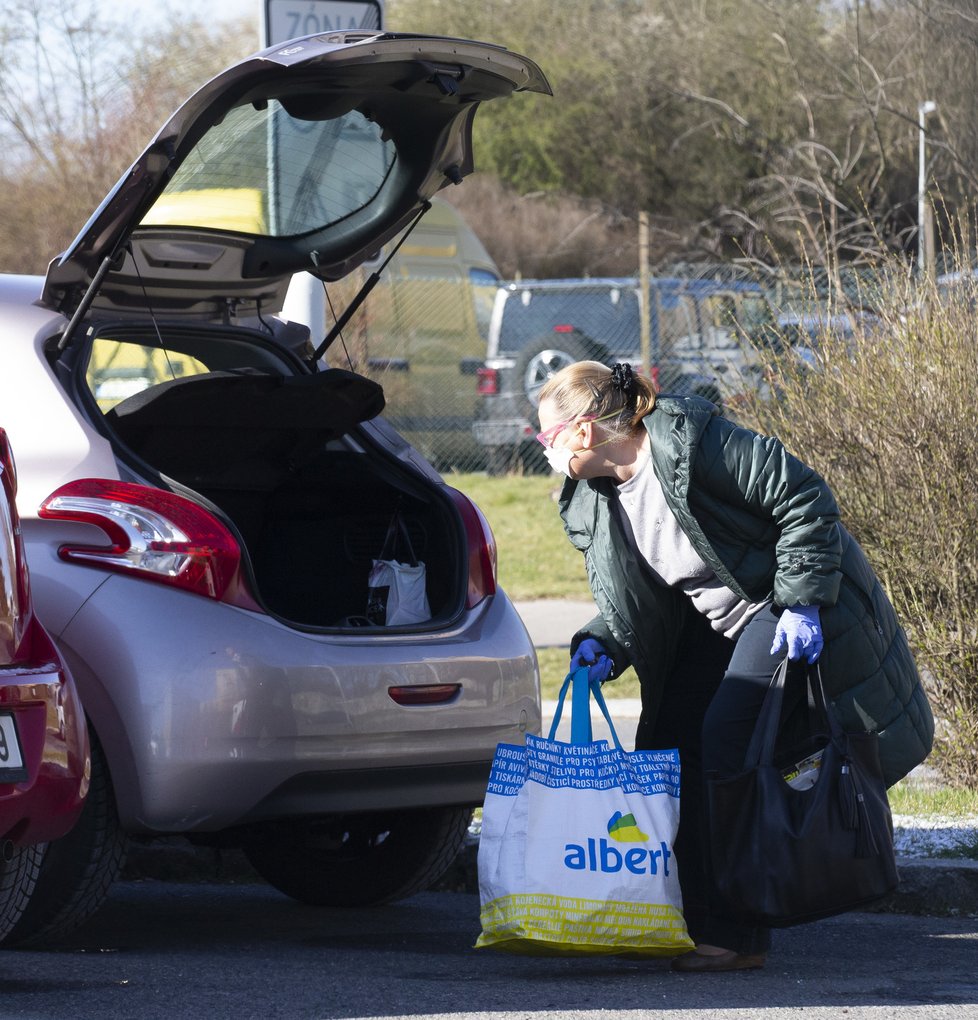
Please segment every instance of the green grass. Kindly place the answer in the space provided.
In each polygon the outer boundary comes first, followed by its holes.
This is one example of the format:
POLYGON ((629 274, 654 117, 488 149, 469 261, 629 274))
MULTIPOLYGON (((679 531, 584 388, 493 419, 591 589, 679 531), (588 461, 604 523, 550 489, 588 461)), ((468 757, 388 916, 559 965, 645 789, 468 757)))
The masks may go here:
POLYGON ((520 600, 546 598, 591 598, 581 554, 572 547, 565 535, 556 504, 560 483, 554 474, 526 476, 512 475, 497 477, 469 473, 447 475, 447 481, 475 501, 485 515, 496 537, 499 565, 499 583, 511 598, 520 600))
MULTIPOLYGON (((940 783, 911 776, 902 780, 888 791, 888 798, 893 815, 901 815, 920 820, 933 819, 936 827, 942 828, 946 821, 964 820, 973 827, 978 815, 978 790, 949 787, 940 783)), ((968 839, 966 831, 962 831, 959 838, 944 848, 938 847, 931 851, 930 856, 958 859, 978 860, 978 840, 968 839)))
POLYGON ((888 791, 888 797, 893 813, 917 816, 947 816, 954 817, 971 816, 978 817, 978 790, 950 787, 924 782, 909 777, 898 783, 888 791))
MULTIPOLYGON (((568 648, 537 648, 537 654, 541 675, 541 693, 544 700, 554 700, 567 673, 569 664, 568 648)), ((602 689, 606 699, 619 698, 640 698, 638 678, 633 669, 629 668, 617 679, 604 685, 602 689)))

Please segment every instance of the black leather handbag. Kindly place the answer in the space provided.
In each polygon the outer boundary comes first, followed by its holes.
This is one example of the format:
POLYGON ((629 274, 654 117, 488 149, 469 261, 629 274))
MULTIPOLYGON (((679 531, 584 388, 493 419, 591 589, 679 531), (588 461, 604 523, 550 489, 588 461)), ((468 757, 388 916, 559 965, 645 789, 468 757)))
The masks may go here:
POLYGON ((879 761, 876 733, 845 733, 824 690, 818 667, 784 661, 774 673, 746 754, 744 772, 728 779, 708 774, 706 779, 710 834, 710 863, 718 902, 713 906, 718 914, 767 927, 783 927, 809 922, 864 906, 889 894, 898 884, 892 834, 892 820, 879 761), (807 707, 810 737, 788 748, 779 747, 786 679, 789 684, 807 684, 798 701, 807 707))

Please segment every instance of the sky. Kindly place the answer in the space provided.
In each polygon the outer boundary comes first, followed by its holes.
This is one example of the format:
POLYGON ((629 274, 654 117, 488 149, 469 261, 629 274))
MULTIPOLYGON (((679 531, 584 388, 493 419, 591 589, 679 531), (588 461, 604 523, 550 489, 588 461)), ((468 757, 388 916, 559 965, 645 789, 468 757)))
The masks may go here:
POLYGON ((208 18, 215 20, 230 20, 244 18, 258 19, 263 6, 262 0, 208 0, 203 4, 189 0, 142 0, 101 0, 100 7, 115 17, 130 17, 134 15, 141 21, 150 21, 156 19, 165 19, 169 11, 184 11, 199 14, 206 8, 208 18))
MULTIPOLYGON (((259 25, 264 12, 265 0, 204 0, 203 4, 197 0, 101 0, 100 7, 115 20, 124 23, 135 18, 140 23, 151 23, 155 20, 165 20, 170 12, 184 11, 199 15, 204 14, 209 21, 251 21, 259 25)), ((337 17, 359 7, 355 0, 271 0, 279 13, 279 17, 285 19, 292 14, 291 24, 305 24, 307 32, 335 26, 329 20, 335 11, 337 17)), ((305 30, 296 34, 306 34, 305 30)))
POLYGON ((166 21, 170 12, 182 11, 199 15, 205 9, 208 17, 218 21, 237 19, 253 19, 257 25, 263 5, 262 0, 207 0, 203 3, 186 0, 99 0, 99 10, 106 18, 118 23, 135 22, 140 25, 166 21))
MULTIPOLYGON (((97 12, 99 21, 117 46, 123 47, 131 36, 139 40, 151 38, 154 26, 169 27, 181 14, 202 19, 209 27, 226 23, 244 24, 254 30, 253 45, 239 56, 259 50, 264 44, 260 32, 267 4, 273 41, 277 42, 297 36, 368 24, 374 27, 378 2, 383 6, 384 0, 82 0, 77 10, 83 14, 92 8, 97 12)), ((34 65, 27 61, 24 88, 28 90, 48 86, 43 74, 33 75, 34 65), (40 86, 34 77, 44 80, 40 86)), ((59 22, 52 22, 51 32, 64 32, 66 28, 59 22)), ((45 24, 41 21, 42 39, 45 24)))

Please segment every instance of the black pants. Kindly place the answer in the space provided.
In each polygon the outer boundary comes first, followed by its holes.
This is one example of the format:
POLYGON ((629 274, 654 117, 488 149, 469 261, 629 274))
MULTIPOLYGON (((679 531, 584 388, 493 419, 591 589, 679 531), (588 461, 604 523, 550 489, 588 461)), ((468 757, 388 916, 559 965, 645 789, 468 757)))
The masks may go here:
POLYGON ((782 655, 770 656, 777 618, 769 608, 756 615, 734 642, 713 631, 705 617, 695 611, 688 613, 673 670, 666 681, 659 709, 654 720, 647 719, 644 710, 636 734, 636 749, 679 748, 681 765, 680 827, 674 849, 678 865, 686 921, 692 940, 744 953, 764 953, 770 946, 770 930, 717 917, 711 910, 712 893, 707 864, 707 835, 703 778, 704 771, 717 770, 722 776, 742 772, 744 756, 772 674, 782 655))

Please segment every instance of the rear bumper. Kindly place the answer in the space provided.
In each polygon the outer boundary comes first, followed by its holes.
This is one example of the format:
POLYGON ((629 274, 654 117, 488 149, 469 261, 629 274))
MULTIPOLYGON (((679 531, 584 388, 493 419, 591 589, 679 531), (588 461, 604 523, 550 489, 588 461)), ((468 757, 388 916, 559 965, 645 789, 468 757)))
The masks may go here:
POLYGON ((535 432, 529 421, 525 418, 511 418, 498 420, 474 422, 472 426, 473 436, 478 443, 485 446, 515 446, 522 442, 531 440, 535 438, 535 432))
POLYGON ((108 759, 123 827, 130 831, 149 833, 212 832, 255 820, 406 806, 475 804, 481 802, 492 756, 498 742, 520 742, 525 731, 540 732, 539 678, 534 649, 522 621, 504 593, 487 600, 448 630, 413 635, 314 634, 292 630, 270 617, 114 574, 90 597, 58 639, 108 759), (458 683, 459 694, 445 705, 400 705, 388 694, 389 687, 458 683))
POLYGON ((490 760, 401 768, 349 770, 316 773, 311 772, 292 777, 254 806, 239 822, 248 824, 284 818, 432 807, 455 806, 478 806, 483 802, 491 767, 490 760))
POLYGON ((78 819, 87 793, 90 774, 89 745, 83 712, 71 678, 55 664, 31 669, 0 668, 0 712, 7 716, 19 746, 16 752, 10 747, 6 748, 7 762, 18 751, 23 760, 22 778, 14 782, 0 782, 0 838, 9 839, 20 846, 53 840, 66 834, 78 819))

